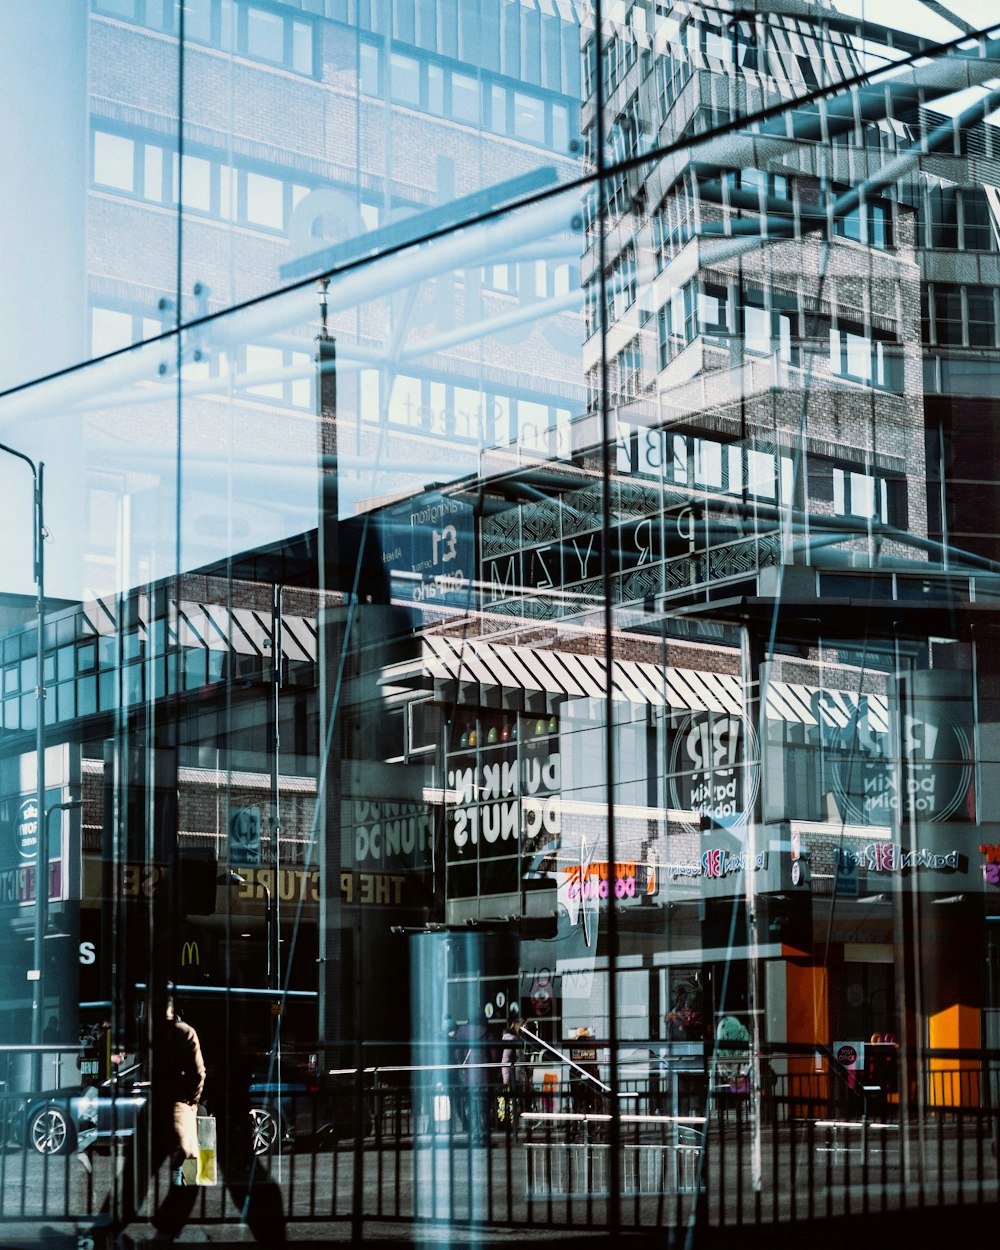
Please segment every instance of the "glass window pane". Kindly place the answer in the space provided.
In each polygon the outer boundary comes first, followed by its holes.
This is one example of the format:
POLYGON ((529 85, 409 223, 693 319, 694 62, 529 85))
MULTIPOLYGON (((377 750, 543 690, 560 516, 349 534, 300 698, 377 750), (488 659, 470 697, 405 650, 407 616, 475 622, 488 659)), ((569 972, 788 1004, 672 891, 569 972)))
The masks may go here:
POLYGON ((848 332, 843 335, 846 347, 846 360, 847 372, 850 376, 868 379, 871 375, 871 344, 867 338, 848 332))
POLYGON ((284 22, 281 16, 252 7, 248 7, 246 15, 247 29, 247 52, 251 56, 278 62, 284 60, 284 22))
POLYGON ((478 79, 457 73, 453 73, 451 77, 452 89, 452 114, 456 120, 479 124, 480 116, 480 91, 478 79))
POLYGON ((764 354, 768 354, 771 349, 770 324, 770 316, 764 308, 751 305, 747 305, 744 312, 745 320, 745 346, 747 351, 764 354))
POLYGON ((211 185, 211 176, 212 168, 209 161, 200 157, 184 154, 182 159, 183 193, 184 207, 209 212, 212 208, 211 185))
POLYGON ((362 93, 368 95, 377 97, 381 95, 381 58, 379 48, 372 44, 362 41, 359 46, 360 69, 359 82, 362 93))
POLYGON ((92 330, 91 349, 95 357, 130 345, 133 341, 133 319, 131 315, 117 310, 95 307, 92 311, 92 330))
POLYGON ((135 172, 134 167, 135 145, 132 139, 102 131, 96 131, 94 135, 94 183, 132 192, 135 186, 135 172))
POLYGON ((420 63, 414 58, 393 52, 390 58, 391 80, 391 92, 393 100, 418 106, 421 102, 420 77, 420 63))
POLYGON ((444 71, 440 66, 432 64, 427 66, 428 84, 428 95, 427 106, 430 112, 443 116, 445 110, 444 95, 444 71))
POLYGON ((248 222, 274 229, 282 229, 284 225, 284 187, 281 181, 266 175, 249 172, 246 175, 246 217, 248 222))
POLYGON ((212 0, 184 0, 184 38, 207 42, 212 42, 212 0))
POLYGON ((160 202, 163 198, 163 170, 164 150, 154 145, 145 144, 143 154, 143 197, 154 202, 160 202))
POLYGON ((313 71, 313 27, 311 23, 293 21, 292 26, 292 65, 295 70, 301 73, 311 75, 313 71))
POLYGON ((747 454, 747 488, 750 493, 767 498, 774 498, 776 493, 775 466, 775 459, 773 453, 766 453, 750 450, 747 454))
POLYGON ((545 142, 545 125, 544 106, 541 100, 522 92, 514 91, 514 132, 517 137, 538 143, 545 142))

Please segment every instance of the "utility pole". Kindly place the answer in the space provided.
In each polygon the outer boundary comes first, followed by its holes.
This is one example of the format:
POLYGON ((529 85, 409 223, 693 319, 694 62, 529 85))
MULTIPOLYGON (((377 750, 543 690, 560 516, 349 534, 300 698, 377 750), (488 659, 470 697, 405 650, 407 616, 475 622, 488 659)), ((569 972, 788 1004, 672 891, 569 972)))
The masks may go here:
MULTIPOLYGON (((35 1048, 42 1043, 44 1003, 44 942, 47 929, 49 880, 48 865, 48 827, 45 808, 45 696, 44 650, 45 626, 43 484, 44 464, 40 460, 37 465, 26 454, 0 443, 0 450, 26 463, 31 470, 33 482, 33 577, 36 589, 37 672, 36 677, 36 832, 35 859, 35 916, 32 966, 27 974, 32 986, 31 1043, 35 1048)), ((41 1052, 35 1049, 32 1054, 32 1088, 39 1089, 41 1084, 41 1052)))

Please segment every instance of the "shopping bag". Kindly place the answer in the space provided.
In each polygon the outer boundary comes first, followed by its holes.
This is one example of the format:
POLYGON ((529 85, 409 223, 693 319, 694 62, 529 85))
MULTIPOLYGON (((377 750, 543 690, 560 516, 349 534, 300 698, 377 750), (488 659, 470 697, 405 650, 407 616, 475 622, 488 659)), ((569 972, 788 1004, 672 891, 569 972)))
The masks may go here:
POLYGON ((436 1093, 433 1100, 434 1116, 434 1120, 436 1124, 446 1124, 450 1119, 451 1115, 450 1096, 446 1093, 436 1093))
POLYGON ((199 1186, 214 1186, 218 1183, 217 1162, 217 1137, 215 1116, 203 1115, 197 1118, 198 1153, 197 1158, 197 1169, 195 1183, 199 1186))
POLYGON ((497 1121, 498 1125, 512 1125, 514 1116, 514 1102, 509 1087, 505 1087, 498 1095, 496 1113, 497 1121))

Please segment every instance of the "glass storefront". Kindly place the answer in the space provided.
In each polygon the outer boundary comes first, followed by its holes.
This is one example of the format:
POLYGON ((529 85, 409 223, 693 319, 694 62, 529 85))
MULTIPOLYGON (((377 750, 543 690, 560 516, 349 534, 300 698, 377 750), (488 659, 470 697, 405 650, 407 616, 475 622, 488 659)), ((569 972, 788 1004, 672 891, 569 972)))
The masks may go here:
POLYGON ((994 952, 1000 908, 997 427, 1000 380, 1000 30, 986 4, 720 8, 649 0, 54 0, 0 14, 7 118, 7 333, 0 345, 0 471, 7 540, 0 555, 0 1145, 0 1246, 141 1230, 209 1239, 242 1224, 269 1246, 297 1228, 495 1230, 686 1232, 908 1207, 996 1201, 1000 1040, 994 952), (195 1030, 205 1072, 194 1098, 176 1049, 195 1030))

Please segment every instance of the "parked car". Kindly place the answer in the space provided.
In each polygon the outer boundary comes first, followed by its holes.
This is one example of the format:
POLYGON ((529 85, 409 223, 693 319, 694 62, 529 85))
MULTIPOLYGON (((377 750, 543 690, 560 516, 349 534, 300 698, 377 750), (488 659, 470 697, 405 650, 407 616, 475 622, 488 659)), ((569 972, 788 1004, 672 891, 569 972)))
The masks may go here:
POLYGON ((136 1065, 97 1085, 82 1085, 25 1094, 9 1100, 8 1140, 43 1155, 63 1155, 114 1139, 132 1136, 149 1095, 149 1083, 140 1079, 140 1068, 136 1065))
MULTIPOLYGON (((283 1066, 281 1081, 257 1078, 250 1085, 251 1148, 256 1156, 266 1155, 279 1148, 290 1149, 297 1145, 307 1144, 317 1148, 354 1133, 355 1075, 353 1071, 316 1072, 307 1068, 287 1068, 283 1066)), ((371 1132, 372 1117, 367 1099, 364 1108, 363 1133, 371 1132)))
POLYGON ((33 1150, 42 1156, 62 1156, 91 1145, 97 1138, 99 1093, 92 1085, 33 1092, 7 1102, 6 1137, 9 1143, 33 1150))

